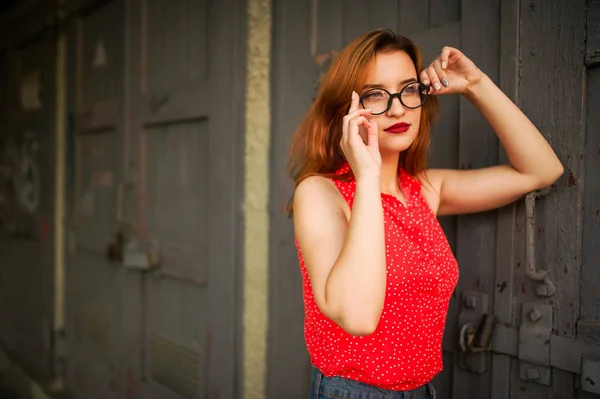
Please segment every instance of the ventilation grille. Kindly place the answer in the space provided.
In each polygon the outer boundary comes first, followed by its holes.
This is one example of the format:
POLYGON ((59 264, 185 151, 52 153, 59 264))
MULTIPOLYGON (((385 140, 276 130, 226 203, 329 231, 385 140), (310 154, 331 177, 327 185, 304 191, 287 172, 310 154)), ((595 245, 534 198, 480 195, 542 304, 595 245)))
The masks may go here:
POLYGON ((205 384, 203 371, 204 367, 204 354, 200 351, 167 339, 158 335, 154 334, 151 339, 150 358, 150 373, 152 378, 157 382, 165 386, 189 399, 197 399, 201 397, 205 384))

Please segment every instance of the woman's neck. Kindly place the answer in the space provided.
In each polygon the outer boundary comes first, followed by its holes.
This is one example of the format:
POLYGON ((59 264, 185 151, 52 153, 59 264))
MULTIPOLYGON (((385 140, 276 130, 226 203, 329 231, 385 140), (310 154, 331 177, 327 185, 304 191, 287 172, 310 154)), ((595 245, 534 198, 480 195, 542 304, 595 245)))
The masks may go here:
POLYGON ((402 195, 398 179, 399 155, 397 154, 392 154, 387 157, 382 157, 381 173, 380 177, 381 185, 380 183, 381 192, 394 195, 402 195))

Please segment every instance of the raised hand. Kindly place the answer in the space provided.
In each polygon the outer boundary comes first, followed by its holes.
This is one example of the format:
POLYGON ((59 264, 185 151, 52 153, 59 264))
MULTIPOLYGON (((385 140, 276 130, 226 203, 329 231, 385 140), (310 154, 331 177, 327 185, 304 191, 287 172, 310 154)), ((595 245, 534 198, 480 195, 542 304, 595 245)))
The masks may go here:
POLYGON ((353 91, 352 94, 352 99, 348 114, 344 116, 342 128, 343 134, 340 142, 341 148, 357 180, 364 178, 375 177, 379 177, 382 162, 378 144, 378 127, 375 121, 368 121, 367 117, 372 114, 370 109, 359 109, 359 95, 353 91), (360 127, 366 128, 366 144, 360 134, 360 127))
POLYGON ((432 63, 420 73, 421 82, 432 87, 432 94, 447 94, 452 93, 465 94, 473 86, 480 81, 483 76, 481 71, 470 59, 457 49, 446 46, 442 50, 440 55, 434 59, 432 63))

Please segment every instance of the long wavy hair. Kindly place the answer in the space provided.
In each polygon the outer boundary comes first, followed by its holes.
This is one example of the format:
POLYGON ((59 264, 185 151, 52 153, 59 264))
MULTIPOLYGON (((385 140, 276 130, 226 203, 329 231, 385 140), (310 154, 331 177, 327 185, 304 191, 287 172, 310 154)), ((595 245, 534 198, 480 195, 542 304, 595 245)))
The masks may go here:
MULTIPOLYGON (((365 84, 376 56, 380 53, 403 51, 410 56, 418 73, 423 69, 421 52, 411 40, 388 29, 375 29, 353 40, 335 59, 322 80, 317 95, 308 112, 295 132, 291 144, 289 162, 289 171, 296 185, 309 176, 318 175, 340 180, 349 181, 354 177, 351 170, 345 174, 335 174, 337 170, 347 162, 340 146, 342 131, 342 119, 347 114, 351 101, 350 94, 353 90, 358 92, 365 84)), ((439 106, 435 96, 429 96, 422 108, 419 132, 415 140, 408 149, 400 154, 400 166, 414 177, 427 168, 427 156, 430 143, 431 127, 439 112, 439 106)), ((292 198, 288 204, 288 213, 292 214, 292 198)))

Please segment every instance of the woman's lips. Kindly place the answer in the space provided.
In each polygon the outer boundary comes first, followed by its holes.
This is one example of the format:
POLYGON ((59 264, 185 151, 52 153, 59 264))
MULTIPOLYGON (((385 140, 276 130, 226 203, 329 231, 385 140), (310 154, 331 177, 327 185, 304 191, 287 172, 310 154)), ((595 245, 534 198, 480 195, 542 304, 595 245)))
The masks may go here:
POLYGON ((402 122, 401 123, 397 123, 388 127, 389 128, 384 129, 384 131, 394 134, 398 134, 406 132, 410 127, 410 124, 409 124, 402 122))

